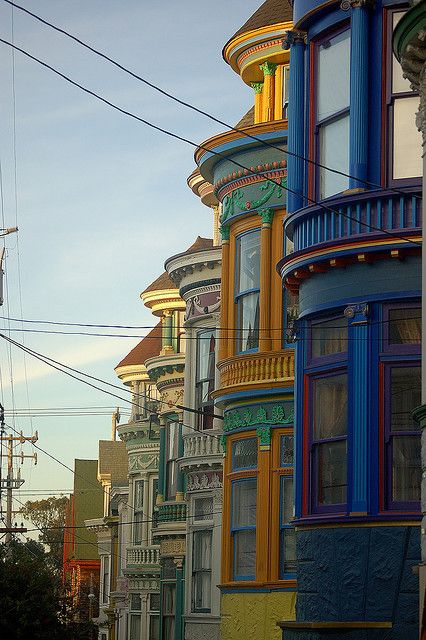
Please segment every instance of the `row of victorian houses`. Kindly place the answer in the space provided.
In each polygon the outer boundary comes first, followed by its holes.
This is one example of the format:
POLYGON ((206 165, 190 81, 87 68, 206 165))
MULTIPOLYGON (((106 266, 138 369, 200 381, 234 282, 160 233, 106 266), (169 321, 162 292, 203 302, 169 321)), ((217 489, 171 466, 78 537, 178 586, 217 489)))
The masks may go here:
POLYGON ((266 0, 225 45, 222 57, 253 91, 253 105, 236 126, 203 142, 195 154, 196 166, 187 183, 213 219, 213 239, 197 237, 187 249, 165 260, 165 271, 140 294, 153 315, 155 327, 115 368, 118 379, 132 391, 132 414, 127 423, 113 417, 112 439, 100 443, 98 474, 103 490, 103 511, 85 519, 87 530, 96 536, 100 560, 98 640, 279 640, 320 640, 331 636, 362 640, 415 640, 419 629, 420 497, 421 477, 420 430, 411 413, 420 403, 421 297, 421 139, 414 116, 419 104, 392 50, 392 33, 408 7, 393 0, 326 2, 319 0, 266 0))

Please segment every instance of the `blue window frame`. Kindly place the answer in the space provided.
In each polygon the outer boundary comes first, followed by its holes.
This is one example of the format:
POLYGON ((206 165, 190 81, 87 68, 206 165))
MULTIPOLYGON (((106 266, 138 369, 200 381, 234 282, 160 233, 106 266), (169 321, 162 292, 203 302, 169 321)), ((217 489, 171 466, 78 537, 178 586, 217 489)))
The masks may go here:
POLYGON ((296 537, 294 528, 291 524, 291 520, 293 516, 293 506, 294 502, 293 495, 293 477, 288 475, 282 475, 280 479, 280 578, 285 579, 294 577, 296 572, 296 537))
POLYGON ((248 478, 246 479, 239 479, 232 482, 231 517, 231 532, 233 551, 233 579, 237 581, 251 580, 255 580, 256 572, 256 524, 257 490, 257 478, 248 478))
POLYGON ((260 287, 260 228, 237 236, 236 246, 235 302, 237 306, 237 352, 257 351, 259 345, 260 287))

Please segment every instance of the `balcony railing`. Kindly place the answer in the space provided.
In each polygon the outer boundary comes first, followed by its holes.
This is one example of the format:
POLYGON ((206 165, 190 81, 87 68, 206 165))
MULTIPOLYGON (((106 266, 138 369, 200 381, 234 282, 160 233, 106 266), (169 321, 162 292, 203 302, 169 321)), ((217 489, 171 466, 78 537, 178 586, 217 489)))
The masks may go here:
POLYGON ((158 510, 158 524, 169 522, 181 522, 186 520, 186 503, 180 502, 165 504, 159 505, 158 510))
POLYGON ((329 206, 333 211, 316 205, 304 209, 289 216, 286 223, 286 229, 293 238, 295 253, 316 245, 341 239, 346 240, 354 236, 363 236, 373 234, 380 235, 381 230, 400 232, 420 229, 422 222, 422 206, 421 193, 418 188, 410 188, 404 193, 386 192, 382 191, 358 193, 340 197, 337 201, 330 200, 329 206))
POLYGON ((260 384, 264 383, 269 384, 277 382, 291 382, 294 378, 294 351, 291 349, 287 349, 280 353, 275 352, 256 354, 249 354, 230 358, 218 364, 221 376, 221 389, 249 384, 260 384))
POLYGON ((219 437, 211 432, 211 430, 207 430, 189 434, 183 436, 184 448, 183 458, 193 458, 198 457, 203 458, 207 456, 220 455, 223 453, 219 437))
POLYGON ((159 548, 153 547, 145 547, 135 545, 127 547, 127 565, 137 566, 148 565, 158 565, 159 563, 160 553, 159 548))

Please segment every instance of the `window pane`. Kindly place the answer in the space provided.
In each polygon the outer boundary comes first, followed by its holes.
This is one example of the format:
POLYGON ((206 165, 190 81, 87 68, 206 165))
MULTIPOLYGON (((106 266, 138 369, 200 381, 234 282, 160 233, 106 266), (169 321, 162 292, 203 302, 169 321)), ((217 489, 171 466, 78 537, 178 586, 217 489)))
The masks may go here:
POLYGON ((132 611, 140 611, 141 609, 141 594, 137 593, 137 594, 132 593, 134 594, 131 594, 131 598, 130 607, 132 611))
POLYGON ((232 514, 233 528, 256 525, 256 511, 257 489, 257 483, 256 479, 250 479, 248 480, 233 482, 233 497, 232 514))
POLYGON ((347 374, 341 374, 332 377, 315 379, 313 383, 314 417, 314 427, 313 431, 315 440, 321 440, 347 435, 347 374))
POLYGON ((170 640, 174 638, 175 630, 175 620, 174 616, 172 617, 163 617, 163 625, 162 636, 163 640, 170 640))
POLYGON ((389 313, 389 344, 419 344, 421 341, 421 307, 413 307, 409 308, 390 309, 389 313))
POLYGON ((294 461, 294 435, 282 435, 281 438, 281 463, 280 461, 281 466, 288 466, 293 465, 294 461))
MULTIPOLYGON (((347 174, 349 173, 349 113, 331 122, 320 127, 320 162, 323 166, 340 171, 347 174)), ((319 168, 320 184, 320 198, 326 198, 345 190, 349 188, 349 178, 332 172, 324 168, 319 168)))
POLYGON ((317 474, 317 486, 318 496, 317 500, 319 505, 345 504, 347 492, 347 457, 346 440, 342 441, 329 442, 318 445, 317 474))
POLYGON ((152 616, 151 614, 150 619, 149 640, 159 640, 159 616, 152 616))
MULTIPOLYGON (((403 78, 403 71, 401 65, 394 54, 392 54, 392 93, 411 92, 410 80, 403 78)), ((394 31, 398 23, 406 11, 401 11, 393 13, 393 31, 394 31)))
POLYGON ((282 70, 282 79, 283 101, 283 112, 282 116, 284 119, 287 118, 288 114, 289 87, 289 66, 284 66, 282 70))
POLYGON ((317 92, 317 120, 319 121, 336 113, 349 106, 350 70, 350 41, 349 30, 329 39, 318 47, 317 92))
MULTIPOLYGON (((286 342, 294 342, 294 337, 293 333, 295 320, 298 318, 299 312, 299 297, 298 293, 294 293, 288 290, 284 290, 285 312, 286 316, 285 318, 286 338, 286 342)), ((274 344, 278 343, 277 339, 278 337, 277 332, 273 331, 272 336, 274 339, 275 337, 274 344)))
POLYGON ((293 477, 281 477, 281 524, 286 525, 290 524, 291 519, 293 516, 293 477))
POLYGON ((210 531, 195 531, 193 534, 193 571, 204 570, 211 570, 211 554, 212 532, 210 531))
POLYGON ((204 331, 197 333, 197 381, 213 378, 214 380, 214 363, 215 341, 214 331, 208 330, 210 331, 204 331))
POLYGON ((245 351, 258 348, 259 336, 259 315, 260 311, 259 306, 259 293, 257 292, 242 296, 238 300, 238 323, 239 351, 245 351))
POLYGON ((317 323, 313 323, 311 329, 312 351, 312 357, 314 358, 331 355, 337 353, 343 353, 347 351, 348 344, 347 340, 348 336, 348 332, 347 321, 342 317, 317 323))
POLYGON ((239 531, 234 534, 235 556, 234 576, 237 578, 250 577, 255 576, 256 570, 256 532, 253 528, 252 530, 247 530, 239 531))
POLYGON ((240 469, 253 468, 257 466, 258 446, 258 442, 257 438, 246 438, 240 440, 234 441, 232 445, 232 468, 234 471, 240 469))
POLYGON ((393 367, 391 370, 391 431, 410 431, 417 430, 418 426, 415 422, 411 414, 414 408, 421 404, 421 370, 420 366, 415 366, 411 367, 393 367))
POLYGON ((246 234, 238 238, 238 249, 239 251, 237 292, 239 293, 253 289, 258 289, 260 285, 260 231, 258 230, 246 234))
POLYGON ((163 586, 163 612, 165 615, 169 614, 175 614, 175 597, 176 587, 174 584, 170 584, 164 583, 163 586))
POLYGON ((134 509, 139 510, 143 509, 143 492, 144 486, 143 480, 136 480, 134 486, 134 509))
POLYGON ((392 438, 392 465, 393 469, 392 482, 392 500, 398 502, 403 502, 420 501, 421 473, 421 441, 420 436, 396 436, 392 438))
POLYGON ((160 607, 160 594, 156 593, 151 593, 149 596, 149 603, 150 611, 159 611, 160 607))
POLYGON ((283 559, 283 569, 284 573, 294 573, 296 570, 296 533, 294 528, 287 528, 282 531, 281 540, 283 559))
POLYGON ((213 498, 209 497, 204 498, 199 498, 194 501, 194 521, 213 520, 213 498))
POLYGON ((419 105, 419 96, 400 98, 394 100, 393 115, 393 136, 394 140, 393 159, 393 175, 394 179, 400 179, 414 177, 418 177, 422 175, 422 136, 416 125, 416 115, 419 105))
POLYGON ((211 572, 199 572, 194 574, 192 582, 192 595, 193 599, 192 606, 193 611, 197 611, 201 610, 206 611, 210 611, 211 605, 211 572))
POLYGON ((179 429, 179 423, 175 422, 169 422, 167 428, 168 445, 167 448, 167 460, 178 458, 178 451, 179 429))
POLYGON ((167 499, 173 498, 176 494, 177 484, 176 461, 172 461, 167 463, 166 468, 166 476, 167 484, 166 488, 167 494, 167 499))
POLYGON ((140 615, 130 615, 130 631, 129 640, 140 640, 141 626, 141 619, 140 615))

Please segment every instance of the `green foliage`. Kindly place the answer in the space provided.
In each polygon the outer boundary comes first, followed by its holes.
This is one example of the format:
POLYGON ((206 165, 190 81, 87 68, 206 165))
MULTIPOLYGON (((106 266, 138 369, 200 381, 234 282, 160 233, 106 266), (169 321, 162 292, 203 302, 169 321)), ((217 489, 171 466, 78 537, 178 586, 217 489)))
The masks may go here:
POLYGON ((91 640, 96 637, 94 624, 77 624, 72 621, 73 613, 64 595, 59 577, 52 573, 43 545, 35 541, 31 540, 25 543, 13 541, 8 550, 5 544, 0 545, 0 638, 10 640, 91 640))
POLYGON ((43 530, 39 535, 40 542, 49 546, 49 548, 47 560, 55 572, 59 575, 62 569, 63 555, 63 528, 65 524, 69 500, 66 496, 61 497, 50 497, 46 499, 31 501, 27 501, 21 511, 22 516, 31 522, 34 526, 43 530))

